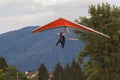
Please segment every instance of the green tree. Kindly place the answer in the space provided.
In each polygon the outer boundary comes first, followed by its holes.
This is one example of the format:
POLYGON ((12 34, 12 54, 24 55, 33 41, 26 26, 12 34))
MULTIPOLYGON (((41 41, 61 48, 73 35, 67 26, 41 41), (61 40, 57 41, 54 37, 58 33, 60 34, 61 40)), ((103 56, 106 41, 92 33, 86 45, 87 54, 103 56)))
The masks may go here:
POLYGON ((1 68, 0 70, 0 80, 5 80, 5 75, 3 70, 1 68))
POLYGON ((84 63, 83 70, 87 80, 119 80, 120 78, 120 43, 120 7, 114 6, 114 4, 111 8, 110 4, 106 3, 102 3, 102 5, 98 4, 99 5, 90 5, 88 11, 90 15, 90 18, 84 17, 80 17, 77 21, 77 22, 86 26, 88 26, 94 29, 102 32, 110 36, 112 38, 110 39, 109 39, 105 37, 99 35, 91 34, 87 32, 83 32, 76 30, 75 33, 78 34, 79 37, 85 44, 84 50, 79 54, 79 61, 82 62, 84 61, 82 61, 85 57, 89 57, 89 59, 88 61, 84 63))
POLYGON ((6 70, 5 69, 7 68, 7 64, 6 60, 2 57, 0 57, 0 69, 6 70))
POLYGON ((7 69, 6 67, 5 76, 7 77, 4 77, 8 80, 8 79, 11 80, 16 80, 17 78, 17 74, 19 77, 18 76, 19 80, 21 77, 21 73, 16 69, 17 68, 11 65, 8 65, 7 69))
POLYGON ((38 80, 47 80, 48 78, 48 73, 47 69, 43 63, 39 66, 41 67, 38 69, 39 74, 38 72, 38 80))
POLYGON ((73 59, 72 63, 70 67, 70 80, 83 80, 83 75, 82 74, 80 65, 73 59))
POLYGON ((63 68, 60 63, 59 61, 56 65, 55 69, 53 73, 54 73, 54 80, 63 80, 64 78, 64 74, 63 76, 64 71, 63 73, 63 68))
POLYGON ((70 68, 69 64, 67 64, 64 69, 64 80, 70 80, 70 68))

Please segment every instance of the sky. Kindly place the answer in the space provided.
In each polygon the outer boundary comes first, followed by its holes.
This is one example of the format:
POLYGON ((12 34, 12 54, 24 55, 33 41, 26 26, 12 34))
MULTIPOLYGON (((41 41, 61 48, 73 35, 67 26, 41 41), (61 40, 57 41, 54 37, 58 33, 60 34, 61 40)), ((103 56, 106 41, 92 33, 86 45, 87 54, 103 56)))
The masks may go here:
POLYGON ((88 11, 89 5, 93 4, 95 5, 103 3, 103 2, 106 3, 106 2, 112 5, 120 6, 119 0, 0 0, 0 30, 0 34, 5 33, 9 31, 17 30, 28 26, 41 26, 46 24, 60 17, 62 17, 71 21, 75 21, 74 20, 79 18, 79 16, 87 16, 85 17, 91 16, 88 13, 88 11))

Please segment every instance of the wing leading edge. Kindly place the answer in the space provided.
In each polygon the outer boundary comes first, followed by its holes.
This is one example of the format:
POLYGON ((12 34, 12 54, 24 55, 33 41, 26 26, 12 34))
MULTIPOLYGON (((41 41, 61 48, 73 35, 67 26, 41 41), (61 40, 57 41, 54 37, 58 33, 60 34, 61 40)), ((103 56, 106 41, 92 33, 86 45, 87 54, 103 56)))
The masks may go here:
POLYGON ((32 33, 36 33, 39 32, 50 29, 54 28, 63 27, 70 27, 83 30, 95 33, 109 38, 111 37, 107 35, 92 29, 93 28, 89 28, 85 26, 72 22, 63 18, 60 18, 56 20, 43 26, 39 27, 32 31, 32 33))

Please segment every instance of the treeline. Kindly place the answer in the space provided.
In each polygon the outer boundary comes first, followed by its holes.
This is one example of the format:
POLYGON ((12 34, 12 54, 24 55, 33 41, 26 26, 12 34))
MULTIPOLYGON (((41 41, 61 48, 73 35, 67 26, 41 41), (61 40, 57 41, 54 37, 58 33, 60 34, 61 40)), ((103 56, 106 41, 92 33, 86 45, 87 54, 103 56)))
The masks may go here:
POLYGON ((16 69, 17 68, 11 65, 8 65, 4 57, 0 57, 0 80, 17 80, 17 79, 21 80, 25 80, 26 78, 24 74, 24 73, 21 72, 16 69), (19 74, 19 78, 18 76, 19 74))
MULTIPOLYGON (((70 64, 66 64, 65 68, 64 66, 63 68, 60 62, 57 63, 53 71, 51 72, 49 72, 43 62, 38 69, 38 75, 36 76, 37 78, 29 79, 31 80, 49 80, 47 79, 52 80, 75 80, 73 79, 78 80, 84 80, 83 74, 82 73, 80 64, 73 59, 72 63, 70 64), (54 77, 50 77, 50 74, 54 75, 52 76, 54 77)), ((11 65, 8 65, 4 57, 0 57, 0 80, 29 80, 25 74, 23 73, 25 72, 18 71, 17 68, 11 65)))
POLYGON ((38 72, 38 80, 48 80, 50 78, 52 80, 84 80, 84 77, 81 70, 81 65, 80 67, 79 63, 77 63, 74 59, 71 64, 72 65, 66 64, 66 66, 64 67, 62 67, 60 62, 57 63, 55 67, 53 72, 52 73, 53 77, 52 78, 48 77, 49 73, 47 69, 43 63, 41 64, 39 69, 38 70, 39 74, 38 72))

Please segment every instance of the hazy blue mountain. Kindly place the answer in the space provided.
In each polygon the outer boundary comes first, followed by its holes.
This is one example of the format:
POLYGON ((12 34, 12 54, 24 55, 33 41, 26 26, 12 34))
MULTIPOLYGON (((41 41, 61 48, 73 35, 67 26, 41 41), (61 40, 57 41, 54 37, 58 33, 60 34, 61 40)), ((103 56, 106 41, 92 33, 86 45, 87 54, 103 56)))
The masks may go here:
MULTIPOLYGON (((38 27, 39 26, 30 26, 19 30, 13 31, 8 32, 0 35, 0 56, 1 56, 5 57, 8 63, 16 66, 22 70, 30 70, 37 69, 41 63, 44 63, 48 69, 50 71, 54 69, 55 65, 59 60, 63 66, 67 63, 72 63, 70 62, 74 59, 72 58, 77 58, 77 56, 79 52, 83 47, 83 43, 80 41, 78 41, 66 40, 66 44, 64 49, 61 48, 61 45, 59 45, 56 47, 55 45, 59 37, 56 33, 59 30, 54 29, 46 31, 40 32, 42 33, 38 33, 32 34, 31 32, 32 30, 38 27)), ((74 33, 70 29, 71 33, 65 36, 67 37, 65 38, 76 37, 74 33)))

